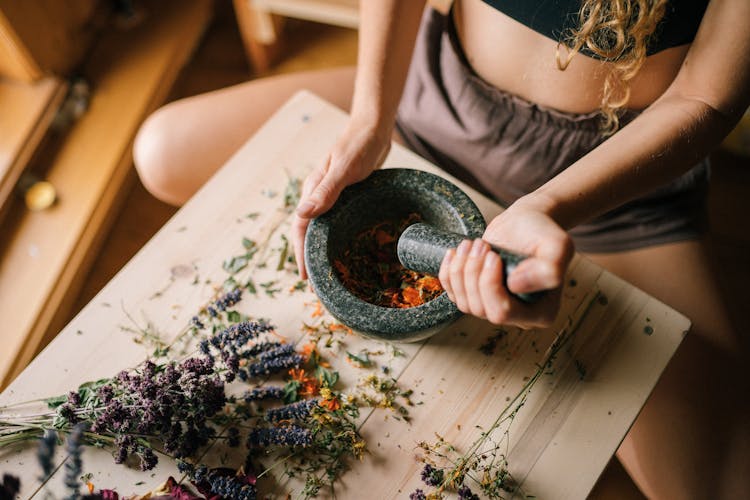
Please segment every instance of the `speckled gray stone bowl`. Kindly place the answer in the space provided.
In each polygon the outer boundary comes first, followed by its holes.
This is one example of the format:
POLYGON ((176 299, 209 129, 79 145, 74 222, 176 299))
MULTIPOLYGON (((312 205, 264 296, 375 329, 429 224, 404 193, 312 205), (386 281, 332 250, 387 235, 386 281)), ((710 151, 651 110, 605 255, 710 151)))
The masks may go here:
POLYGON ((421 340, 434 334, 462 315, 445 293, 422 305, 406 309, 386 308, 365 302, 353 294, 341 283, 332 264, 361 232, 383 221, 402 219, 412 213, 418 213, 424 222, 444 230, 465 234, 469 238, 481 237, 486 225, 483 216, 471 199, 456 186, 441 177, 419 170, 398 168, 377 170, 366 179, 345 189, 331 210, 310 222, 305 241, 305 264, 313 289, 327 309, 337 320, 363 335, 387 341, 410 342, 421 340))

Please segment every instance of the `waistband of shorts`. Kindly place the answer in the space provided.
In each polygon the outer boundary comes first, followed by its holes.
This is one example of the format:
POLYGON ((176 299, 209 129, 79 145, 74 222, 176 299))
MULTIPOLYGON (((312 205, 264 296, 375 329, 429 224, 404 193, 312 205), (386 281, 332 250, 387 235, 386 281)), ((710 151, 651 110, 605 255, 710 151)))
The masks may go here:
MULTIPOLYGON (((566 112, 538 104, 506 91, 499 89, 486 81, 473 70, 464 52, 456 30, 453 18, 453 8, 445 15, 433 9, 431 21, 442 25, 442 36, 447 43, 442 43, 443 51, 442 57, 448 57, 443 62, 454 63, 454 69, 458 69, 471 84, 477 95, 485 100, 488 105, 502 108, 517 117, 545 125, 588 132, 601 136, 601 126, 602 114, 597 110, 587 113, 574 113, 566 112)), ((633 110, 626 110, 620 114, 620 126, 624 126, 637 116, 640 112, 633 110)))

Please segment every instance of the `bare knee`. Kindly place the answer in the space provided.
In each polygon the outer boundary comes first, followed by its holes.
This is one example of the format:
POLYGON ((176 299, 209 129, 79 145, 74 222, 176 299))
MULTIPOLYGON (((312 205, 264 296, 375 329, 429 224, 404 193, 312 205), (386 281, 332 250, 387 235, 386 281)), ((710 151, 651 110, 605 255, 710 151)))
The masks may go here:
POLYGON ((133 157, 136 170, 143 184, 149 192, 157 198, 173 205, 182 205, 188 197, 179 189, 177 159, 180 151, 179 140, 175 135, 174 130, 171 124, 174 120, 169 105, 156 111, 142 124, 136 136, 133 148, 133 157))

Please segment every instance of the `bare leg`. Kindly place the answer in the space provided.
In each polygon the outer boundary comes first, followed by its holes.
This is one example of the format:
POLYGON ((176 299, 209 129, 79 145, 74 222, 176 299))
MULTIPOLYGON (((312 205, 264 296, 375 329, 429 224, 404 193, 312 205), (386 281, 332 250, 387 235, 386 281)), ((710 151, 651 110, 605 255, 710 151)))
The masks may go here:
POLYGON ((355 67, 340 68, 288 74, 250 81, 246 83, 173 102, 159 109, 146 120, 136 138, 133 154, 137 171, 144 185, 154 196, 170 204, 179 205, 188 200, 207 179, 289 98, 299 90, 307 89, 345 110, 349 110, 353 89, 355 67))
POLYGON ((684 242, 617 254, 589 255, 590 259, 688 316, 692 321, 692 328, 665 371, 646 405, 618 451, 618 456, 631 476, 649 498, 681 499, 728 498, 750 498, 750 413, 748 406, 748 374, 742 369, 747 366, 748 356, 739 337, 734 333, 711 271, 704 246, 697 242, 684 242))

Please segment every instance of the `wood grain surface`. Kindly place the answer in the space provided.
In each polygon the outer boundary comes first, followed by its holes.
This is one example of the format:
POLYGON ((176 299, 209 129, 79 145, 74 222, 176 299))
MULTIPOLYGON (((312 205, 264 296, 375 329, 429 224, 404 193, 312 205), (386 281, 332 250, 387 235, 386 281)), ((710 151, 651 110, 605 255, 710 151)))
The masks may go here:
MULTIPOLYGON (((540 498, 566 499, 585 498, 606 466, 690 325, 686 317, 578 256, 569 269, 560 316, 551 329, 525 331, 509 328, 492 354, 482 354, 478 348, 498 332, 494 325, 466 316, 425 342, 394 347, 356 335, 346 335, 325 355, 334 360, 343 387, 355 387, 367 371, 343 361, 344 352, 370 351, 378 369, 386 365, 402 387, 414 389, 410 424, 383 409, 362 412, 358 423, 370 450, 363 461, 355 463, 337 485, 337 498, 403 498, 420 485, 419 441, 434 441, 436 432, 459 449, 466 449, 503 411, 524 386, 561 333, 571 336, 549 372, 539 379, 509 429, 507 446, 510 468, 525 493, 540 498)), ((243 236, 265 243, 265 259, 279 259, 274 250, 289 228, 290 214, 283 206, 283 193, 290 177, 303 177, 327 152, 346 122, 346 114, 311 94, 303 92, 296 95, 196 194, 0 396, 0 405, 64 393, 85 381, 108 377, 143 360, 151 350, 123 328, 150 323, 166 340, 178 335, 226 278, 222 261, 241 252, 243 236)), ((291 271, 249 266, 241 272, 259 282, 277 280, 280 291, 274 298, 261 294, 241 303, 243 313, 271 319, 288 342, 304 341, 303 324, 327 319, 313 317, 313 293, 287 291, 297 278, 291 271)), ((85 470, 92 473, 96 487, 116 488, 122 495, 147 490, 176 472, 174 464, 163 458, 155 474, 143 473, 114 464, 109 451, 88 449, 84 455, 85 470)), ((24 486, 23 499, 40 493, 37 475, 33 448, 0 452, 0 468, 21 475, 24 486)), ((417 168, 440 174, 438 169, 399 146, 394 146, 385 166, 417 168)), ((489 220, 501 210, 496 204, 456 181, 469 193, 489 220)), ((276 475, 270 483, 273 491, 299 493, 300 485, 276 475)), ((60 469, 43 489, 62 492, 60 469)), ((205 458, 226 456, 222 445, 213 444, 205 458)))

